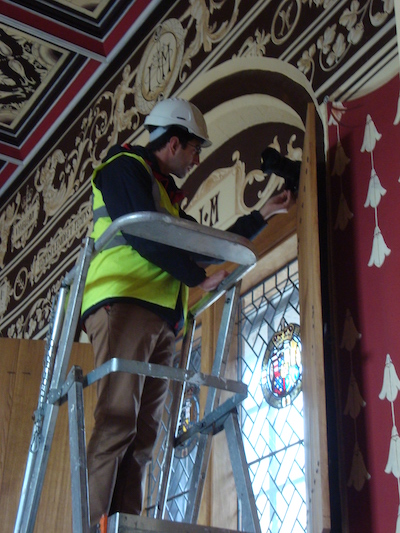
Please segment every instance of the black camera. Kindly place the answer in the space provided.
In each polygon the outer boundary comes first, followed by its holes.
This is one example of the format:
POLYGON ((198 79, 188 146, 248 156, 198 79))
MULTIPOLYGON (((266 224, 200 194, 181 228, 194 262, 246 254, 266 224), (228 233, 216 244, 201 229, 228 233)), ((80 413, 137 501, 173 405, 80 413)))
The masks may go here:
POLYGON ((285 180, 285 189, 292 191, 295 195, 298 191, 300 174, 301 161, 293 161, 281 155, 278 151, 271 147, 267 147, 261 154, 261 169, 264 173, 269 175, 273 173, 281 177, 285 180))

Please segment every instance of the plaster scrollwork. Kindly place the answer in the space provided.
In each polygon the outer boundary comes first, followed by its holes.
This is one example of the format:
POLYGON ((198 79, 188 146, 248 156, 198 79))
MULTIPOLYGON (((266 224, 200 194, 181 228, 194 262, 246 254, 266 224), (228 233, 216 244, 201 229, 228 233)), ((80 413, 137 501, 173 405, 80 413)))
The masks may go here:
POLYGON ((31 338, 35 332, 42 330, 49 324, 49 319, 52 308, 54 296, 58 293, 61 285, 61 279, 50 288, 48 290, 45 297, 38 299, 33 305, 24 321, 20 326, 20 335, 27 339, 31 338))
POLYGON ((100 158, 96 158, 95 151, 98 143, 94 141, 99 139, 101 135, 97 133, 98 125, 96 118, 99 113, 98 108, 90 109, 87 115, 83 117, 81 124, 80 133, 75 139, 75 148, 70 151, 65 167, 65 172, 68 174, 73 174, 77 182, 82 183, 88 178, 87 166, 93 167, 96 166, 101 162, 100 158))
MULTIPOLYGON (((26 86, 30 84, 34 84, 34 79, 26 74, 25 69, 20 60, 16 58, 12 49, 4 40, 0 40, 0 53, 7 61, 7 63, 12 72, 15 73, 22 78, 21 81, 21 86, 26 86)), ((3 75, 4 79, 9 80, 5 82, 10 86, 15 84, 11 77, 7 77, 3 75)))
POLYGON ((7 331, 7 338, 23 338, 24 323, 25 321, 24 315, 22 315, 14 322, 16 323, 11 324, 7 331))
POLYGON ((35 301, 26 316, 23 314, 7 329, 7 338, 29 339, 38 331, 43 330, 48 325, 54 297, 59 292, 61 284, 61 280, 58 280, 53 286, 49 288, 45 296, 35 301))
POLYGON ((68 158, 65 165, 65 173, 75 180, 76 185, 83 182, 87 177, 86 169, 92 162, 91 158, 86 157, 84 160, 84 158, 87 153, 85 148, 93 144, 89 138, 84 139, 78 138, 75 139, 75 148, 69 153, 68 158))
POLYGON ((0 286, 0 318, 2 318, 6 311, 11 297, 13 294, 13 292, 11 284, 7 277, 5 277, 1 283, 0 286))
POLYGON ((17 116, 20 111, 27 103, 38 88, 55 66, 60 53, 55 49, 49 47, 44 43, 36 39, 32 39, 24 33, 10 28, 0 24, 0 56, 7 66, 0 71, 0 82, 3 88, 0 92, 0 97, 7 100, 2 106, 0 114, 0 122, 10 124, 17 116))
POLYGON ((230 20, 225 20, 218 28, 216 23, 210 21, 215 10, 219 10, 225 5, 227 0, 222 0, 218 2, 210 0, 208 8, 205 0, 189 0, 190 6, 179 20, 183 23, 188 18, 188 22, 185 30, 187 34, 194 23, 196 34, 190 45, 186 49, 182 62, 180 73, 180 81, 184 81, 187 76, 187 72, 183 72, 186 67, 190 68, 192 59, 202 48, 206 52, 211 52, 213 45, 219 42, 226 36, 236 23, 239 12, 239 7, 241 0, 235 0, 234 5, 231 11, 231 16, 230 20))
MULTIPOLYGON (((315 72, 318 68, 325 72, 330 72, 337 68, 343 61, 351 48, 359 44, 365 32, 365 26, 367 17, 371 26, 378 27, 384 24, 388 17, 394 10, 394 0, 367 0, 362 3, 357 0, 352 0, 349 7, 345 8, 339 18, 339 22, 326 27, 323 31, 309 47, 303 51, 301 57, 297 62, 297 67, 313 83, 315 72)), ((276 9, 269 28, 257 29, 253 37, 248 37, 239 50, 237 57, 254 56, 266 56, 266 45, 270 43, 277 46, 282 46, 289 40, 297 26, 300 19, 303 4, 313 5, 317 8, 321 8, 328 12, 336 2, 336 0, 283 0, 276 9)), ((189 51, 185 55, 185 60, 189 51)), ((186 64, 190 66, 190 61, 186 64)))
POLYGON ((7 251, 9 237, 11 228, 17 216, 17 214, 21 201, 21 196, 18 192, 15 202, 8 204, 5 210, 1 212, 0 219, 0 268, 4 268, 4 258, 7 251))
MULTIPOLYGON (((295 147, 294 144, 297 138, 296 134, 292 134, 286 146, 287 152, 287 153, 286 157, 293 161, 302 161, 303 151, 304 150, 300 147, 295 147)), ((275 143, 275 138, 274 141, 275 143)))
POLYGON ((48 218, 56 214, 61 207, 69 197, 73 194, 75 185, 75 178, 74 174, 67 175, 63 169, 58 176, 60 183, 59 189, 54 186, 54 181, 56 177, 56 172, 58 164, 64 164, 66 160, 65 156, 61 150, 57 149, 53 153, 46 161, 43 167, 37 170, 34 179, 34 183, 37 191, 42 193, 43 201, 43 208, 45 215, 45 219, 43 224, 46 224, 48 218))
POLYGON ((93 141, 92 147, 102 146, 100 155, 92 154, 94 167, 105 155, 110 147, 118 142, 119 133, 129 129, 136 129, 140 122, 139 113, 148 114, 159 99, 168 97, 178 77, 183 81, 187 74, 183 72, 183 68, 191 66, 191 59, 203 48, 205 52, 210 52, 213 45, 223 39, 236 23, 240 0, 234 0, 231 18, 225 21, 217 28, 216 24, 210 22, 213 13, 224 6, 228 0, 217 2, 211 0, 208 7, 205 0, 189 0, 190 6, 180 19, 168 19, 158 26, 148 42, 137 70, 131 70, 130 65, 126 65, 122 74, 122 79, 115 91, 103 93, 96 103, 90 119, 92 123, 93 141), (197 33, 185 52, 185 39, 193 24, 197 33), (129 95, 133 95, 135 105, 127 108, 127 99, 129 95), (106 100, 110 100, 110 107, 107 111, 103 105, 106 100), (187 26, 183 27, 182 22, 188 19, 187 26), (106 137, 107 144, 103 145, 106 137))
MULTIPOLYGON (((93 122, 93 110, 90 110, 88 117, 85 117, 82 122, 81 135, 75 138, 75 147, 71 150, 67 156, 59 149, 55 150, 51 156, 47 159, 42 167, 37 170, 34 178, 34 182, 37 192, 42 194, 43 200, 43 210, 45 214, 45 218, 43 224, 46 224, 49 218, 55 215, 65 203, 74 193, 79 186, 86 178, 87 174, 86 170, 88 165, 92 164, 92 158, 88 157, 84 158, 88 151, 94 144, 90 132, 93 122), (55 180, 60 183, 58 189, 55 185, 55 180)), ((34 209, 32 204, 30 210, 34 209)))
POLYGON ((22 200, 21 204, 22 212, 16 214, 12 228, 11 243, 12 250, 16 249, 23 248, 30 237, 34 229, 37 225, 39 214, 40 205, 39 198, 39 194, 36 192, 33 196, 33 192, 32 188, 28 187, 25 196, 22 200))
POLYGON ((266 176, 261 170, 253 169, 245 175, 242 180, 241 187, 238 198, 240 212, 247 214, 253 210, 258 210, 265 201, 272 195, 275 190, 280 189, 284 181, 283 179, 273 174, 266 181, 266 176), (245 202, 245 192, 248 186, 252 186, 256 182, 261 183, 265 183, 265 187, 262 191, 258 191, 257 196, 258 200, 253 206, 248 206, 245 202))
POLYGON ((132 71, 129 64, 124 67, 122 74, 122 80, 117 86, 114 92, 106 91, 96 103, 97 119, 101 119, 103 123, 99 127, 99 122, 96 123, 95 135, 96 140, 108 133, 107 138, 107 147, 102 150, 100 154, 100 160, 105 156, 109 147, 116 144, 118 140, 119 133, 128 129, 136 129, 139 124, 139 114, 135 106, 126 109, 125 101, 127 96, 135 93, 135 89, 131 84, 136 74, 136 70, 132 71), (104 100, 110 100, 110 106, 109 112, 99 111, 104 105, 104 100))
POLYGON ((271 40, 271 34, 264 31, 266 30, 261 30, 257 29, 255 32, 254 37, 250 36, 243 44, 239 50, 237 55, 234 53, 233 58, 238 57, 261 57, 265 56, 266 52, 266 46, 271 40))
MULTIPOLYGON (((361 40, 365 31, 365 20, 368 16, 371 26, 378 27, 384 24, 389 14, 393 12, 394 8, 394 4, 393 0, 368 0, 361 4, 358 0, 353 0, 350 4, 349 8, 346 7, 339 18, 339 24, 334 24, 326 27, 322 35, 319 36, 316 42, 303 52, 301 59, 297 63, 298 68, 306 75, 307 75, 312 83, 315 70, 315 63, 318 62, 319 67, 325 72, 329 72, 337 68, 344 60, 351 47, 357 45, 361 40)), ((329 9, 333 3, 332 1, 313 0, 316 6, 322 5, 325 10, 329 9)))
POLYGON ((186 33, 180 21, 176 19, 168 19, 158 26, 155 30, 144 51, 142 59, 138 67, 135 83, 135 103, 139 111, 144 114, 148 114, 159 99, 168 97, 177 79, 181 65, 184 49, 185 39, 186 33))
POLYGON ((70 217, 66 222, 63 227, 59 227, 55 234, 54 233, 44 247, 42 247, 34 257, 29 272, 29 279, 32 286, 59 260, 61 254, 69 250, 73 242, 87 233, 89 227, 92 220, 92 216, 91 201, 82 203, 77 213, 70 217))
POLYGON ((276 10, 272 21, 271 30, 271 39, 274 44, 279 45, 283 44, 290 36, 297 25, 301 12, 301 0, 282 0, 282 1, 276 10))
POLYGON ((28 271, 26 267, 22 267, 17 274, 17 275, 14 282, 13 295, 15 300, 17 301, 21 299, 25 292, 25 290, 28 284, 29 275, 28 271))
POLYGON ((92 141, 89 148, 96 150, 100 145, 101 149, 100 154, 92 153, 92 166, 97 166, 105 156, 110 148, 118 142, 119 134, 124 131, 137 129, 140 123, 140 114, 148 114, 160 98, 168 97, 176 80, 178 75, 184 48, 184 31, 180 22, 175 19, 168 19, 157 27, 146 47, 141 61, 137 69, 132 70, 129 64, 124 67, 121 81, 117 86, 114 92, 108 91, 102 94, 99 99, 95 102, 94 109, 83 125, 85 127, 90 126, 90 137, 92 141), (129 96, 135 104, 130 106, 129 96), (108 108, 104 105, 108 100, 110 104, 108 108))
POLYGON ((232 178, 235 185, 242 182, 245 174, 245 165, 240 159, 240 153, 236 150, 232 156, 233 165, 231 167, 221 168, 214 170, 201 184, 194 195, 188 207, 184 201, 182 204, 183 209, 187 208, 191 205, 196 204, 200 202, 217 188, 221 186, 227 179, 232 178))

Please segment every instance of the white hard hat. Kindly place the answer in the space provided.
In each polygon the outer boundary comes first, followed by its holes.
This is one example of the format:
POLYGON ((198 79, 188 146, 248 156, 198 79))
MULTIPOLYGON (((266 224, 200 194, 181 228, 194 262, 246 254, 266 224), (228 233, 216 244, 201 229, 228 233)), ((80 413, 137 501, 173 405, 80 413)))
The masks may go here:
POLYGON ((168 127, 174 125, 179 126, 185 129, 190 133, 202 140, 202 145, 205 147, 212 145, 208 137, 207 127, 203 116, 199 109, 192 103, 182 99, 176 98, 171 98, 159 101, 145 119, 144 126, 148 129, 152 126, 157 127, 150 135, 150 140, 153 140, 166 131, 168 127))

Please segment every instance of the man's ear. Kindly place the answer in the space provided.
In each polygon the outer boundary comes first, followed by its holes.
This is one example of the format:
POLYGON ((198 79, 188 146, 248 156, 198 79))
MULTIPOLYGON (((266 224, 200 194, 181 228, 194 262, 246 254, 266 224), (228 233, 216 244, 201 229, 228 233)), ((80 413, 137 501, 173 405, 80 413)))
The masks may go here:
POLYGON ((174 155, 180 144, 179 138, 176 136, 172 136, 169 141, 169 144, 171 152, 174 155))

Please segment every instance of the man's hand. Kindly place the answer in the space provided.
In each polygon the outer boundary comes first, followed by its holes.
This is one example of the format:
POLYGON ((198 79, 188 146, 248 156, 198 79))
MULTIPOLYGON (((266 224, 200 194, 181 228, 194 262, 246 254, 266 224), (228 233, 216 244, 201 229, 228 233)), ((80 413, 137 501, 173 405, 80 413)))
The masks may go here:
POLYGON ((279 213, 287 213, 289 209, 295 202, 295 198, 292 192, 288 190, 284 190, 279 194, 275 196, 270 197, 260 209, 260 212, 265 221, 272 216, 279 213))
POLYGON ((209 292, 217 288, 220 283, 228 276, 229 272, 225 270, 220 270, 205 279, 199 286, 201 288, 205 291, 209 292))
POLYGON ((293 193, 297 193, 299 185, 299 181, 301 165, 301 161, 294 161, 281 155, 280 152, 269 146, 262 152, 261 159, 261 169, 265 174, 270 175, 273 173, 285 179, 285 188, 292 191, 293 193))

